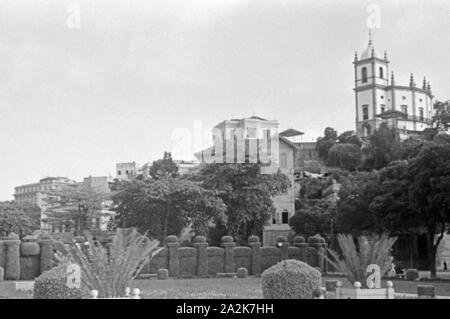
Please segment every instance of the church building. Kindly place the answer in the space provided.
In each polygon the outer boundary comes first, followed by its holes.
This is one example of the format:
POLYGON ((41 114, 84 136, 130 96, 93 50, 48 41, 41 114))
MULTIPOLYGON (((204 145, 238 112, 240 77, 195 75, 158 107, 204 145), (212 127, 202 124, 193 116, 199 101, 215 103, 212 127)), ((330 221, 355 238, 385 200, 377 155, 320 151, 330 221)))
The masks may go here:
POLYGON ((386 51, 382 57, 375 49, 371 35, 369 35, 369 41, 368 46, 363 52, 359 58, 355 51, 354 63, 354 70, 355 82, 354 87, 356 111, 356 132, 359 137, 363 139, 368 136, 384 122, 390 127, 396 129, 402 139, 415 135, 427 128, 431 127, 431 122, 433 111, 433 95, 431 91, 430 83, 424 78, 421 86, 418 86, 415 82, 413 74, 411 73, 409 85, 398 85, 395 83, 394 72, 389 75, 389 63, 386 51))

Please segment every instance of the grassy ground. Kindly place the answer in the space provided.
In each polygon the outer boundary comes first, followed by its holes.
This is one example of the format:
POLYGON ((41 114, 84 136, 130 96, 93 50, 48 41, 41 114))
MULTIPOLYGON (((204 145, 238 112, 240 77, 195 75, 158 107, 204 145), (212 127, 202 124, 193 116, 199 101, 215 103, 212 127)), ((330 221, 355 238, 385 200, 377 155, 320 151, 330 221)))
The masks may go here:
MULTIPOLYGON (((244 279, 236 278, 177 279, 159 280, 155 279, 135 280, 131 287, 141 289, 141 297, 147 299, 251 299, 258 299, 262 298, 261 283, 261 278, 257 277, 249 277, 244 279)), ((417 294, 417 284, 429 284, 435 286, 437 295, 446 296, 450 296, 450 282, 416 282, 400 280, 393 280, 394 288, 397 293, 404 293, 417 294)), ((0 282, 0 298, 23 299, 28 299, 33 297, 26 292, 16 291, 12 283, 4 282, 0 282)), ((351 284, 344 277, 324 277, 324 281, 327 280, 337 279, 343 282, 344 287, 351 287, 351 284)), ((384 279, 381 287, 385 287, 384 279)))

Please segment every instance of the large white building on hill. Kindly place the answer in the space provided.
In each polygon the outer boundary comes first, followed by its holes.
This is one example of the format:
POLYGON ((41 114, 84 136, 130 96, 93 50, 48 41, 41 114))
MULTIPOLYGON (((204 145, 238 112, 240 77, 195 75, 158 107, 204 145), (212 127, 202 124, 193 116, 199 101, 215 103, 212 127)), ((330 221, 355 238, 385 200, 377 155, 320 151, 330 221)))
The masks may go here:
POLYGON ((416 84, 412 73, 411 73, 409 86, 395 84, 395 79, 394 72, 389 69, 389 63, 386 51, 382 57, 375 49, 372 39, 370 37, 368 46, 358 59, 358 53, 355 53, 354 62, 354 68, 355 82, 354 86, 356 110, 356 132, 359 137, 366 137, 379 127, 381 123, 386 122, 388 126, 397 129, 402 139, 418 133, 431 126, 431 120, 433 113, 433 95, 431 91, 430 83, 424 78, 421 85, 416 84))

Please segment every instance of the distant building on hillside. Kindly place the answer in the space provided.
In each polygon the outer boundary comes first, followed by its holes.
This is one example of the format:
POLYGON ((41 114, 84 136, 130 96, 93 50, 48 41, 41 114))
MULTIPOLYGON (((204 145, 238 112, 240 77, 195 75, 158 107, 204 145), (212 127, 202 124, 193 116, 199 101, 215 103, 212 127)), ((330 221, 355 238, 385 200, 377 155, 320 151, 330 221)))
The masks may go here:
POLYGON ((213 146, 195 154, 199 160, 201 165, 209 163, 261 163, 261 173, 274 173, 279 170, 288 176, 291 185, 286 192, 273 198, 274 204, 276 211, 269 223, 264 229, 263 236, 263 246, 272 246, 276 244, 276 238, 279 236, 287 236, 291 231, 288 221, 295 211, 294 186, 294 155, 297 150, 297 146, 286 137, 278 135, 278 122, 274 120, 268 120, 255 116, 247 118, 226 120, 216 125, 213 130, 213 146))
POLYGON ((116 166, 116 178, 120 181, 131 180, 137 176, 139 172, 138 171, 138 167, 136 163, 137 162, 125 162, 121 163, 117 163, 116 166))
POLYGON ((413 74, 411 73, 409 85, 405 86, 396 84, 393 71, 389 76, 389 63, 386 52, 383 57, 375 50, 372 38, 370 37, 368 46, 359 58, 355 52, 354 63, 355 85, 354 89, 355 93, 356 113, 356 132, 359 137, 364 138, 368 136, 383 123, 387 123, 388 127, 396 129, 400 133, 400 138, 404 139, 411 135, 415 135, 427 128, 431 127, 433 112, 433 101, 434 97, 431 90, 430 84, 424 77, 422 87, 416 85, 413 74))

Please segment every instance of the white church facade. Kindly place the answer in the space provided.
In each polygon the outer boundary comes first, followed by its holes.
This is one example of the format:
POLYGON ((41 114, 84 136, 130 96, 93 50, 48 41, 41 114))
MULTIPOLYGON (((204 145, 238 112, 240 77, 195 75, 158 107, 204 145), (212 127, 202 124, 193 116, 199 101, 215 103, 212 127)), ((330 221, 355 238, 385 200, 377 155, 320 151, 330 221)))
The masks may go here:
POLYGON ((354 85, 356 112, 356 132, 358 136, 363 138, 368 136, 384 122, 390 127, 397 129, 401 138, 416 134, 431 126, 431 120, 433 113, 433 107, 434 97, 431 91, 430 83, 424 78, 421 86, 417 86, 412 73, 410 77, 410 82, 407 86, 395 84, 394 72, 390 71, 386 51, 382 57, 375 49, 372 40, 370 36, 368 47, 363 52, 359 58, 357 52, 353 60, 355 81, 354 85))

